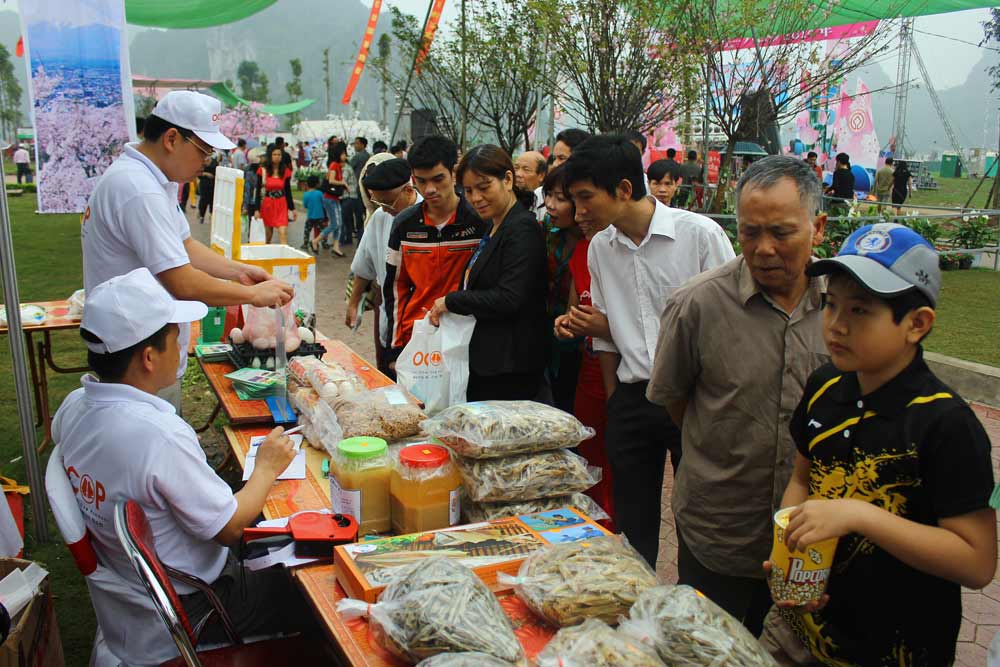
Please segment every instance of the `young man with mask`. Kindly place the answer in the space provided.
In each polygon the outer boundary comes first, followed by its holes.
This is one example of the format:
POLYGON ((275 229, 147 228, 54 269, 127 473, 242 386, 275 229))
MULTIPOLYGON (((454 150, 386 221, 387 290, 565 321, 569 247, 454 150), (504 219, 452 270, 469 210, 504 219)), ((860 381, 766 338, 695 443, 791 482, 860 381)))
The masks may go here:
POLYGON ((651 404, 646 397, 659 330, 659 318, 670 295, 692 276, 720 265, 734 257, 732 246, 722 228, 707 217, 668 207, 645 193, 641 159, 638 149, 624 136, 603 135, 590 138, 578 146, 565 164, 567 188, 575 203, 577 222, 605 221, 611 225, 594 237, 588 249, 588 266, 591 276, 592 312, 571 309, 569 321, 583 335, 597 335, 592 344, 598 353, 608 401, 607 451, 614 478, 614 503, 620 510, 615 522, 643 557, 654 567, 657 557, 663 471, 668 450, 675 472, 681 457, 680 432, 662 407, 651 404), (610 340, 605 338, 598 321, 606 318, 610 331, 610 340))

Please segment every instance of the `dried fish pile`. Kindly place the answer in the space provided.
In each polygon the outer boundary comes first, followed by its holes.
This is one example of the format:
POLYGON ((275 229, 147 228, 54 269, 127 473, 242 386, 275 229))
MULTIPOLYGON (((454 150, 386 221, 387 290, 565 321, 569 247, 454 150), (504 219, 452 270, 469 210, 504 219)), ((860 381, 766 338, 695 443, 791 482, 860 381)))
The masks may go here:
POLYGON ((378 603, 372 605, 356 600, 343 600, 338 605, 338 611, 347 618, 369 615, 373 637, 379 644, 402 659, 414 663, 440 653, 478 651, 509 662, 523 660, 523 651, 514 634, 511 623, 502 610, 496 598, 472 571, 448 558, 440 557, 401 568, 383 593, 378 603))
POLYGON ((598 521, 609 519, 608 515, 594 500, 582 493, 575 493, 571 495, 508 503, 496 502, 475 503, 464 498, 462 504, 462 510, 466 519, 470 523, 474 523, 513 516, 543 512, 569 507, 575 508, 593 520, 598 521))
POLYGON ((460 472, 465 490, 470 499, 477 502, 515 501, 519 502, 566 495, 584 491, 600 481, 601 469, 588 467, 586 459, 564 449, 531 454, 525 454, 493 459, 477 459, 454 457, 460 472))
POLYGON ((427 417, 415 404, 407 403, 397 387, 389 387, 380 389, 362 392, 334 399, 332 405, 344 437, 369 436, 382 438, 389 442, 414 435, 419 432, 420 422, 427 417), (399 397, 404 401, 388 399, 390 393, 394 398, 399 397))
POLYGON ((573 447, 594 436, 594 430, 585 426, 572 415, 553 407, 531 401, 483 401, 457 405, 447 408, 434 417, 421 423, 421 427, 427 434, 438 439, 461 456, 478 459, 499 457, 573 447))
POLYGON ((689 586, 660 586, 644 591, 632 607, 629 619, 622 622, 620 632, 652 643, 660 657, 667 664, 678 667, 776 667, 776 663, 741 623, 706 597, 689 586))
POLYGON ((610 624, 617 623, 619 616, 625 615, 642 592, 658 585, 655 574, 645 561, 627 542, 624 537, 609 536, 576 543, 561 544, 535 552, 523 562, 516 577, 498 575, 498 582, 513 585, 517 596, 534 611, 554 625, 564 627, 577 624, 589 618, 598 618, 610 624))
POLYGON ((416 667, 512 667, 512 663, 501 660, 493 656, 479 652, 464 652, 460 653, 443 653, 426 659, 420 662, 416 667))
POLYGON ((561 629, 543 650, 539 654, 536 661, 538 667, 665 667, 653 649, 638 640, 616 631, 602 621, 595 619, 590 619, 581 624, 561 629))

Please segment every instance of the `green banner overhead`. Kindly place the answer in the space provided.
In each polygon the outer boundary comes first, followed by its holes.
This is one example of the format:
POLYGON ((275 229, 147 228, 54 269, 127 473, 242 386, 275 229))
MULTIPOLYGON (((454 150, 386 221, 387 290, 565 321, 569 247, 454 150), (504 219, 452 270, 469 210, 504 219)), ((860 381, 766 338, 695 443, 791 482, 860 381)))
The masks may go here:
POLYGON ((236 22, 254 14, 274 4, 275 0, 125 0, 126 20, 128 24, 165 28, 206 28, 236 22))
POLYGON ((816 23, 805 27, 810 28, 830 27, 874 20, 921 16, 955 12, 995 6, 995 1, 971 0, 893 0, 874 2, 870 0, 816 0, 816 23))
MULTIPOLYGON (((237 96, 225 83, 219 82, 209 87, 208 90, 219 99, 227 107, 250 106, 254 103, 237 96)), ((275 115, 285 115, 298 112, 316 103, 314 99, 304 99, 298 101, 282 104, 260 104, 259 109, 264 112, 275 115)))

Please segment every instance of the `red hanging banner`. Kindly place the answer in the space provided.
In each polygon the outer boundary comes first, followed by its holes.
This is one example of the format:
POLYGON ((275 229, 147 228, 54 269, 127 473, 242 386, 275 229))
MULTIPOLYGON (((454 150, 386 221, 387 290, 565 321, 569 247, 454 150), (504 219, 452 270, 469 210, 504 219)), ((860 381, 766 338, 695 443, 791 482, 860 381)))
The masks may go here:
POLYGON ((373 0, 369 18, 359 51, 356 62, 342 99, 342 104, 346 105, 349 104, 354 91, 358 83, 366 62, 374 36, 382 4, 382 0, 373 0))
POLYGON ((433 5, 425 26, 421 42, 421 48, 415 63, 415 69, 417 74, 419 74, 421 64, 428 54, 435 33, 440 21, 444 6, 446 0, 434 0, 433 5))
POLYGON ((24 57, 24 47, 23 36, 17 40, 15 49, 15 53, 16 57, 24 57))

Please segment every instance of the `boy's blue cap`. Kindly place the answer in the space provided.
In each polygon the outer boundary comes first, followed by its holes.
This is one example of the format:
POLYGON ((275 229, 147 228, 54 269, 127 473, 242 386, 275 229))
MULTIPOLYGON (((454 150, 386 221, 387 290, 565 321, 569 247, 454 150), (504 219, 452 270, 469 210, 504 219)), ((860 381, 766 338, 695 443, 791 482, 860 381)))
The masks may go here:
POLYGON ((808 275, 815 276, 845 270, 867 290, 881 297, 893 297, 915 289, 927 296, 932 306, 936 305, 941 283, 938 253, 930 243, 915 231, 897 223, 877 223, 861 227, 847 238, 836 257, 817 261, 811 264, 806 271, 808 275))

